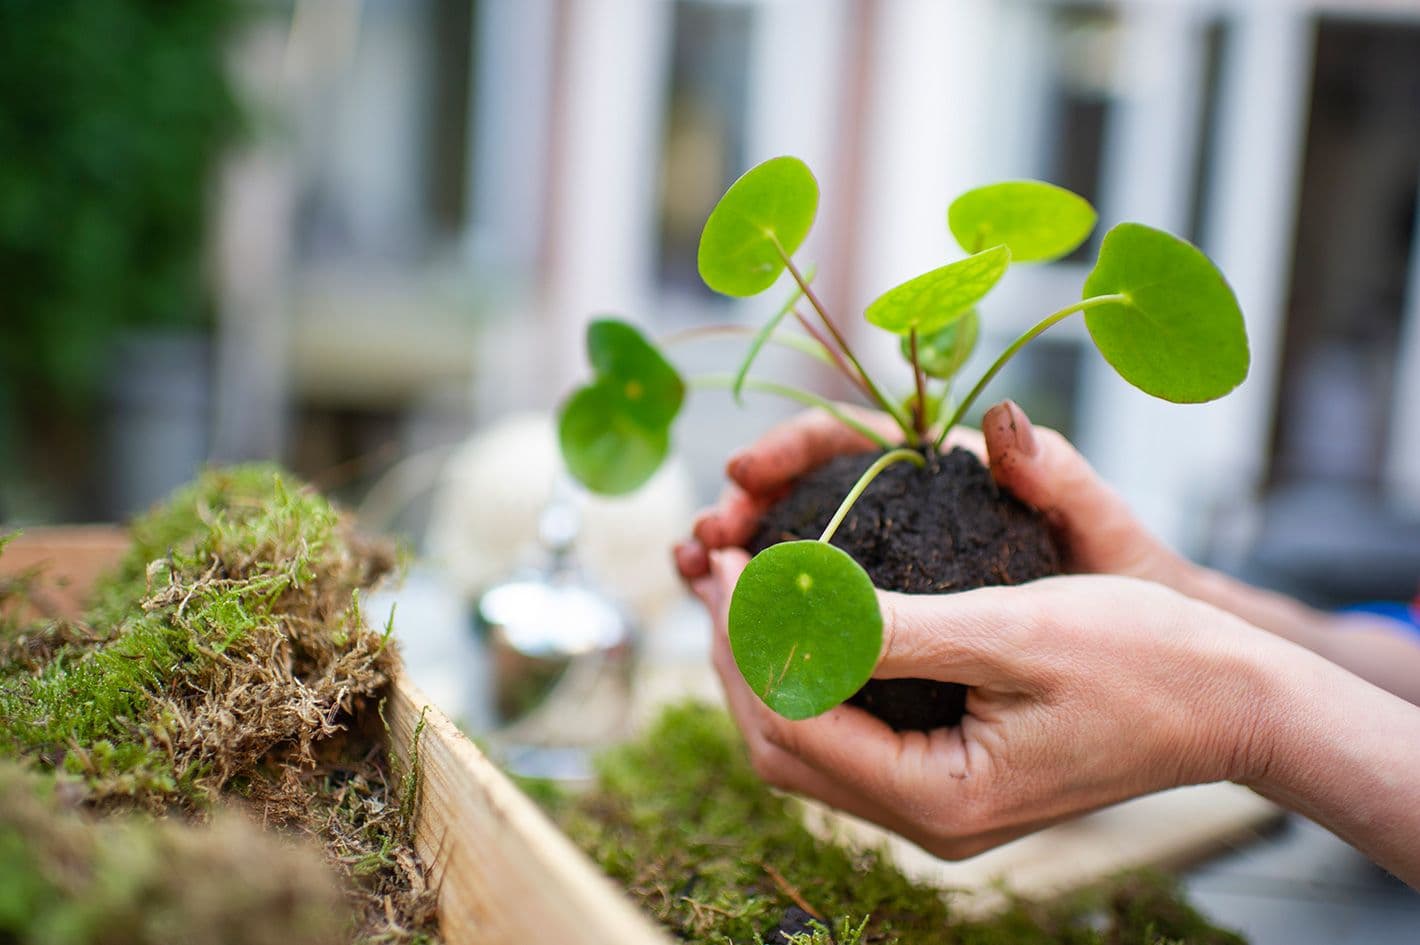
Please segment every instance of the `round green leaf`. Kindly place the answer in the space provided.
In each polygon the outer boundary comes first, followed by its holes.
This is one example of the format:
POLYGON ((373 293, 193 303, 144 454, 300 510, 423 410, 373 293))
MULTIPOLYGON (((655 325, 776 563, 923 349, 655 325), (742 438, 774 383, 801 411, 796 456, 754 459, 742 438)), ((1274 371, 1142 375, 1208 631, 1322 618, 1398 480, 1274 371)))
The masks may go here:
POLYGON ((628 402, 616 385, 598 382, 577 390, 562 407, 559 425, 559 445, 568 469, 576 479, 593 492, 608 495, 621 495, 634 491, 648 480, 663 462, 669 450, 669 424, 651 428, 640 423, 628 408, 628 402))
MULTIPOLYGON (((980 320, 978 310, 974 307, 967 310, 962 316, 936 332, 926 335, 918 335, 918 358, 924 373, 933 378, 949 380, 960 370, 975 349, 978 340, 980 320)), ((910 337, 904 336, 900 344, 903 357, 910 361, 911 357, 910 337)))
POLYGON ((1221 273, 1202 252, 1184 240, 1142 224, 1123 223, 1110 230, 1104 238, 1097 263, 1084 284, 1084 298, 1120 293, 1126 300, 1086 310, 1086 325, 1099 351, 1126 381, 1154 396, 1177 403, 1195 403, 1217 399, 1235 388, 1248 374, 1250 356, 1243 317, 1236 298, 1221 273))
POLYGON ((770 546, 751 560, 736 585, 729 610, 729 638, 734 659, 751 689, 774 711, 795 721, 818 715, 845 701, 867 681, 877 663, 882 643, 882 620, 875 591, 867 573, 842 550, 818 541, 796 541, 770 546))
POLYGON ((678 413, 684 399, 685 385, 676 371, 652 344, 631 324, 616 319, 601 319, 590 322, 587 331, 588 357, 596 376, 595 383, 619 389, 624 402, 620 409, 641 425, 649 428, 668 427, 678 413))
POLYGON ((1006 271, 1012 255, 1006 247, 998 245, 914 278, 884 293, 866 308, 865 317, 871 323, 892 332, 906 335, 916 326, 920 335, 935 333, 962 316, 990 291, 1006 271))
POLYGON ((699 243, 698 266, 702 279, 713 290, 731 296, 751 296, 771 287, 785 268, 783 259, 796 251, 807 235, 816 216, 819 194, 817 182, 808 167, 799 159, 787 156, 770 159, 745 172, 727 191, 708 217, 699 243))
POLYGON ((1097 214, 1088 201, 1068 190, 1041 181, 1021 180, 987 185, 967 192, 956 199, 947 211, 949 228, 963 249, 970 253, 996 244, 1006 244, 1015 262, 1047 261, 1067 255, 1083 243, 1095 226, 1097 214))

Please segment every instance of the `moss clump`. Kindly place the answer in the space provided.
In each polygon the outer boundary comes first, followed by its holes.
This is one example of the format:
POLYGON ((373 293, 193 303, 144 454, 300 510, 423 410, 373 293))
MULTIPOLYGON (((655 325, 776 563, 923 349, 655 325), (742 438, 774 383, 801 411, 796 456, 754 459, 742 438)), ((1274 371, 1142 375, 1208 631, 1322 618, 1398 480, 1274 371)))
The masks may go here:
MULTIPOLYGON (((668 710, 641 741, 610 752, 600 760, 597 788, 578 796, 561 795, 541 784, 536 793, 571 836, 654 917, 686 942, 713 945, 782 941, 775 931, 790 907, 805 905, 827 920, 839 945, 895 942, 970 945, 1174 945, 1240 945, 1240 937, 1216 928, 1183 901, 1170 883, 1159 877, 1134 874, 1049 907, 1017 903, 1005 913, 988 921, 954 921, 938 890, 917 886, 875 853, 856 853, 817 839, 801 824, 790 800, 772 792, 753 774, 739 736, 723 712, 688 704, 668 710)), ((803 941, 824 945, 830 940, 822 928, 805 934, 803 941)))
POLYGON ((348 932, 336 879, 314 850, 298 847, 233 814, 215 817, 209 826, 122 816, 96 821, 62 801, 54 780, 29 773, 13 762, 0 762, 0 941, 29 945, 167 945, 174 942, 222 942, 231 945, 287 945, 294 940, 315 945, 337 945, 348 932))
POLYGON ((313 836, 325 844, 329 860, 343 874, 360 919, 357 940, 400 943, 426 940, 434 925, 433 895, 408 842, 408 824, 399 802, 400 778, 388 769, 377 707, 395 660, 388 633, 366 627, 359 606, 361 592, 373 587, 394 565, 390 548, 362 539, 331 504, 309 488, 291 484, 272 466, 257 465, 210 472, 132 525, 132 548, 83 621, 10 626, 0 637, 0 752, 61 777, 95 809, 137 808, 204 818, 219 799, 255 808, 263 822, 313 836))

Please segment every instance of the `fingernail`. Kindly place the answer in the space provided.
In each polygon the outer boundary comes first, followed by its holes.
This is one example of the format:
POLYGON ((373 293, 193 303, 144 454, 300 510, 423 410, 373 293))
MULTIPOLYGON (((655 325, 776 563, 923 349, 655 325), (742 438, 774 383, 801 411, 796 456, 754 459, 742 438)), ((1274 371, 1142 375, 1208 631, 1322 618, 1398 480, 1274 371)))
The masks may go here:
POLYGON ((738 481, 739 475, 742 473, 745 460, 745 451, 742 449, 736 451, 729 456, 726 462, 725 470, 728 477, 734 481, 738 481))
POLYGON ((1008 413, 1015 446, 1021 453, 1027 456, 1034 456, 1037 448, 1037 444, 1032 424, 1018 405, 1013 401, 1006 399, 1003 403, 1008 413))

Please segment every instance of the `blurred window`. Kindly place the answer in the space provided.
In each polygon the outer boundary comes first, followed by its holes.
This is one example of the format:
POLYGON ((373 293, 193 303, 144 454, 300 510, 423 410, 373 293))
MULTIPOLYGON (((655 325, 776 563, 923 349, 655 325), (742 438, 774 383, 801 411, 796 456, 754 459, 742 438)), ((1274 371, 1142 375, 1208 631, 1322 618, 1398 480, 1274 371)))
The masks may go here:
MULTIPOLYGON (((1046 121, 1041 173, 1045 179, 1079 193, 1098 207, 1102 190, 1101 179, 1109 118, 1117 95, 1116 84, 1121 26, 1116 6, 1101 4, 1061 4, 1050 7, 1050 42, 1045 83, 1046 121)), ((1092 258, 1099 233, 1067 259, 1084 262, 1092 258)))
POLYGON ((299 97, 294 118, 301 165, 298 195, 297 249, 302 259, 320 263, 375 260, 399 264, 422 261, 461 234, 468 213, 470 109, 477 1, 469 0, 374 0, 353 4, 318 4, 308 1, 296 5, 287 60, 297 63, 299 97))
POLYGON ((1202 57, 1195 152, 1192 172, 1190 206, 1185 238, 1200 246, 1209 224, 1208 197, 1214 181, 1214 152, 1216 148, 1219 122, 1222 66, 1229 42, 1230 21, 1219 17, 1211 20, 1204 28, 1200 53, 1202 57))
POLYGON ((671 78, 662 149, 659 201, 659 281, 665 289, 708 301, 721 299, 701 283, 696 264, 696 251, 704 220, 728 184, 742 171, 746 160, 746 134, 749 82, 746 65, 750 60, 754 4, 702 0, 676 0, 674 14, 671 78))
POLYGON ((1417 223, 1417 171, 1420 167, 1420 122, 1416 121, 1420 92, 1420 26, 1322 17, 1318 24, 1313 84, 1276 422, 1272 484, 1325 481, 1378 490, 1390 438, 1398 345, 1406 307, 1406 288, 1417 223))

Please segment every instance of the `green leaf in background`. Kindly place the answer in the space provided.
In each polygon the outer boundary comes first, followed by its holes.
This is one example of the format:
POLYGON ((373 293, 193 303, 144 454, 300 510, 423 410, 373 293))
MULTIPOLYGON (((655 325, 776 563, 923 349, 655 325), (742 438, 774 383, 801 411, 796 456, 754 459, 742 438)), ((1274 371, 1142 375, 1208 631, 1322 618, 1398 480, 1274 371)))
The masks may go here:
POLYGON ((734 660, 752 690, 774 711, 793 721, 816 716, 843 702, 867 681, 877 663, 882 643, 882 621, 875 590, 866 572, 844 551, 819 541, 796 541, 770 546, 751 560, 736 585, 729 610, 729 637, 734 660))
MULTIPOLYGON (((973 307, 941 329, 930 334, 918 336, 918 358, 924 373, 933 378, 948 380, 955 376, 971 355, 978 341, 980 320, 977 309, 973 307)), ((910 337, 902 337, 900 345, 903 358, 911 361, 910 337)))
POLYGON ((715 291, 735 297, 752 296, 770 287, 785 269, 779 250, 787 257, 797 250, 810 230, 816 214, 819 196, 818 184, 807 166, 799 159, 787 156, 770 159, 752 168, 734 182, 709 215, 698 248, 698 268, 704 282, 715 291))
POLYGON ((907 335, 915 326, 920 336, 935 333, 962 316, 992 289, 1006 271, 1012 255, 1006 247, 998 245, 914 278, 884 293, 866 308, 865 317, 869 322, 894 333, 907 335))
POLYGON ((1154 396, 1177 403, 1198 403, 1222 397, 1243 381, 1249 370, 1249 350, 1242 313, 1232 290, 1212 262, 1198 248, 1168 233, 1137 223, 1123 223, 1111 229, 1104 238, 1097 263, 1084 284, 1084 297, 1121 294, 1127 301, 1094 307, 1084 312, 1087 329, 1101 353, 1126 381, 1154 396))
POLYGON ((685 384, 675 370, 633 325, 615 319, 599 319, 589 324, 587 334, 588 357, 594 371, 594 379, 573 393, 560 409, 559 443, 566 466, 575 478, 593 492, 610 495, 625 495, 646 482, 661 465, 669 451, 669 430, 684 400, 685 384))
POLYGON ((591 491, 605 495, 621 495, 634 491, 654 475, 669 451, 669 426, 647 427, 636 422, 625 408, 625 402, 610 385, 596 384, 577 390, 562 407, 559 428, 559 443, 564 460, 573 476, 591 491))
POLYGON ((948 227, 966 252, 976 252, 985 247, 1003 244, 1008 247, 1014 262, 1047 261, 1065 256, 1082 244, 1096 225, 1097 214, 1088 201, 1068 190, 1041 181, 1019 180, 984 186, 967 192, 956 199, 948 210, 948 227))
POLYGON ((587 335, 588 358, 598 382, 617 386, 625 402, 624 409, 641 425, 652 428, 670 426, 683 403, 685 386, 679 375, 654 346, 631 324, 616 319, 597 319, 588 324, 587 335))

